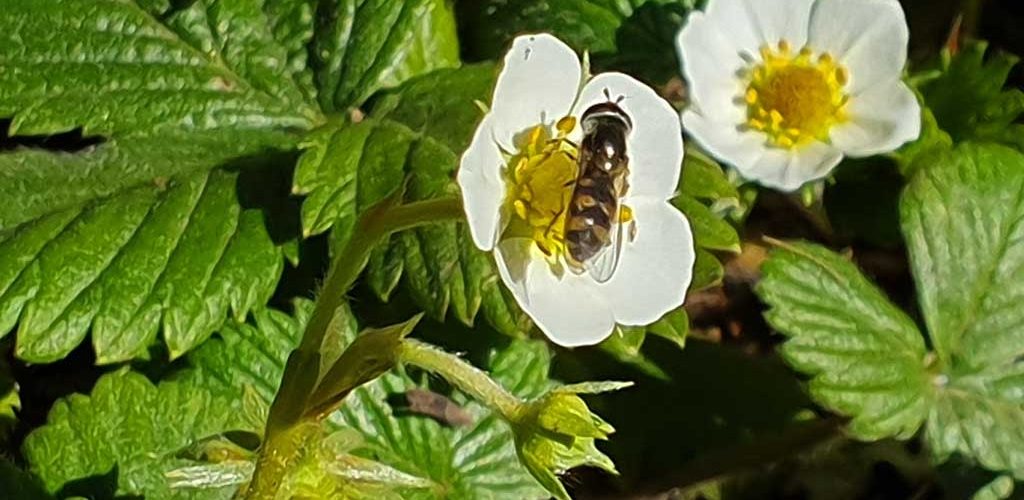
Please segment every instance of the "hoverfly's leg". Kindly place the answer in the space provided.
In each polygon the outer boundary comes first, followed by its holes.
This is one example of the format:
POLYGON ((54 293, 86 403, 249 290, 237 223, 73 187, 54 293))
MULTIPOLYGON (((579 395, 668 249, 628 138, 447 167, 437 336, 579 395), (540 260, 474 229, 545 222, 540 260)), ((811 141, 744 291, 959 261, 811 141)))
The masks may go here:
POLYGON ((561 219, 567 208, 568 207, 564 207, 555 215, 557 216, 553 217, 545 230, 545 238, 548 238, 556 223, 561 219))
POLYGON ((570 115, 559 119, 555 126, 557 133, 556 137, 550 141, 553 142, 567 143, 574 149, 578 149, 579 146, 568 138, 568 137, 576 127, 577 119, 570 115))
POLYGON ((557 121, 556 125, 556 129, 558 132, 558 137, 562 138, 566 137, 575 129, 577 122, 576 118, 570 115, 562 118, 557 121))
POLYGON ((629 240, 632 243, 635 239, 637 230, 635 217, 632 208, 624 204, 619 207, 619 223, 628 226, 627 232, 629 240))

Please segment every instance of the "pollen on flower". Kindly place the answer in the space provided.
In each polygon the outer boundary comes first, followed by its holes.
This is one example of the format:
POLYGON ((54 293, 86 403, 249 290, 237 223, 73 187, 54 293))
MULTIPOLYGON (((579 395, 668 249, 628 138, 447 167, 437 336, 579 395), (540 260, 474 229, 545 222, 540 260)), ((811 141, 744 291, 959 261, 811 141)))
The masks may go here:
POLYGON ((506 201, 515 217, 510 224, 510 230, 533 239, 539 249, 554 263, 565 252, 564 233, 565 219, 578 169, 576 160, 579 148, 566 138, 575 126, 575 120, 570 117, 561 119, 556 127, 557 135, 552 137, 545 126, 537 126, 526 133, 516 153, 509 159, 507 172, 509 179, 506 201))
POLYGON ((746 127, 766 133, 772 145, 785 148, 794 148, 818 140, 826 140, 831 127, 846 120, 844 109, 849 96, 843 91, 848 79, 847 70, 836 62, 828 53, 816 54, 806 47, 794 53, 789 43, 783 40, 775 48, 767 45, 761 48, 762 61, 747 72, 748 84, 742 98, 747 107, 746 127))

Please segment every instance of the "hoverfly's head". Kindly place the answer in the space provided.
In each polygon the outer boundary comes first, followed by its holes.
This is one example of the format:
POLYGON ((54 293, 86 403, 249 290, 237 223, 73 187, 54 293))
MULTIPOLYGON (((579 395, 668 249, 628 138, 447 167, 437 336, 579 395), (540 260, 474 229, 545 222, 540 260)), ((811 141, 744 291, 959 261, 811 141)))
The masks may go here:
POLYGON ((596 104, 587 109, 582 115, 581 124, 584 134, 587 135, 594 133, 598 128, 609 127, 616 127, 628 134, 632 128, 632 121, 628 114, 616 103, 611 101, 596 104))

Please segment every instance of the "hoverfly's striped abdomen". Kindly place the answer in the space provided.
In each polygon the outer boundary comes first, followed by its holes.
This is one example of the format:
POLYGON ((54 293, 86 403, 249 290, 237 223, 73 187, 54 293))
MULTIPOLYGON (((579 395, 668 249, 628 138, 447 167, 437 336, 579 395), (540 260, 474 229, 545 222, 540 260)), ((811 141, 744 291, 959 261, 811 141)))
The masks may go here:
POLYGON ((613 233, 618 222, 619 200, 625 193, 628 159, 626 151, 626 136, 631 128, 628 116, 616 105, 610 102, 596 105, 585 112, 582 120, 584 135, 580 148, 579 171, 566 219, 565 236, 569 262, 578 272, 582 265, 607 248, 612 243, 613 233))
POLYGON ((616 212, 617 202, 611 177, 608 173, 600 169, 592 169, 586 177, 579 178, 570 207, 566 231, 567 248, 573 260, 580 263, 587 261, 601 250, 609 243, 612 217, 616 212))

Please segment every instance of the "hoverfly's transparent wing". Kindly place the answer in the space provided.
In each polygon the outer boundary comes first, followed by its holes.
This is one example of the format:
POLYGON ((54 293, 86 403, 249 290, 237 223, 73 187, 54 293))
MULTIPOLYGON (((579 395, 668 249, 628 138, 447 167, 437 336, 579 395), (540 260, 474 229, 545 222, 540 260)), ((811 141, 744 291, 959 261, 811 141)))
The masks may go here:
POLYGON ((599 283, 607 282, 613 275, 617 267, 622 248, 624 238, 623 231, 624 224, 620 223, 620 204, 616 204, 616 209, 610 218, 609 237, 609 242, 601 251, 582 264, 584 268, 590 275, 593 279, 599 283))

